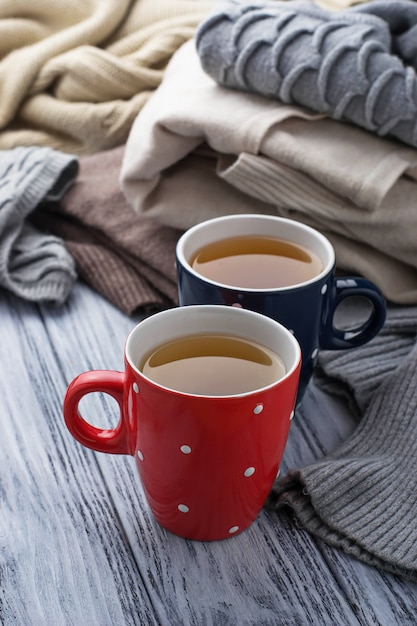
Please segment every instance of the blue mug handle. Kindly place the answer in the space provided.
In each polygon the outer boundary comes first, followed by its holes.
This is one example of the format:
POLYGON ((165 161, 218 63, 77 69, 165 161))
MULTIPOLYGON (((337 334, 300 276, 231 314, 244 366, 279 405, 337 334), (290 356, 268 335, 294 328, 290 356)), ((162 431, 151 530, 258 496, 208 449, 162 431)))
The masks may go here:
POLYGON ((320 349, 345 349, 360 346, 368 342, 378 334, 384 324, 386 316, 386 302, 380 290, 371 282, 365 279, 357 277, 343 277, 334 279, 333 292, 330 296, 327 309, 324 313, 324 318, 320 338, 320 349), (361 297, 369 301, 373 307, 371 314, 362 324, 352 329, 345 330, 336 328, 333 321, 336 310, 342 302, 351 297, 361 297))

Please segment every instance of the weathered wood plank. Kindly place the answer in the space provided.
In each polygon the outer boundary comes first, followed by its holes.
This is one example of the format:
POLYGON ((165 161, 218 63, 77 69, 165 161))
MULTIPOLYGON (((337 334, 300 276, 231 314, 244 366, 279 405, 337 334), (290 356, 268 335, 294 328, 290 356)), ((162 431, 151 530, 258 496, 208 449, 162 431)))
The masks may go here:
MULTIPOLYGON (((414 624, 417 604, 417 586, 380 572, 318 542, 283 517, 265 511, 248 531, 224 542, 202 543, 183 540, 162 530, 150 514, 138 478, 133 458, 100 454, 81 447, 65 429, 61 408, 66 386, 75 375, 89 368, 123 368, 123 344, 135 321, 128 318, 80 283, 66 306, 59 310, 51 310, 26 303, 0 292, 0 346, 1 439, 0 448, 0 550, 0 623, 22 625, 112 624, 281 625, 371 625, 414 624)), ((355 426, 340 402, 328 397, 313 385, 293 422, 282 469, 306 463, 333 449, 355 426)), ((98 393, 82 406, 87 415, 102 411, 102 417, 91 420, 98 425, 115 424, 117 410, 114 401, 98 393)))
MULTIPOLYGON (((75 445, 63 427, 61 405, 66 384, 56 359, 64 339, 54 345, 49 341, 45 327, 36 307, 2 297, 0 310, 1 356, 1 501, 1 603, 0 622, 7 624, 124 624, 129 607, 141 606, 141 611, 132 623, 145 624, 158 623, 153 607, 144 587, 137 584, 137 572, 130 548, 111 501, 94 455, 75 445)), ((65 334, 68 326, 63 322, 60 333, 65 334)))

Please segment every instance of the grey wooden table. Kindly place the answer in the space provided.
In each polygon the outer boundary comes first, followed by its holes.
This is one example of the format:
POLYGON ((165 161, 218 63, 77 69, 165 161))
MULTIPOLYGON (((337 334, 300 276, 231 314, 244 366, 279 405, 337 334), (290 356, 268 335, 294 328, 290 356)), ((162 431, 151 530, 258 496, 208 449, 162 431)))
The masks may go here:
MULTIPOLYGON (((65 428, 61 406, 67 385, 80 372, 89 369, 122 369, 124 339, 137 320, 127 317, 82 284, 77 284, 68 303, 58 311, 21 301, 0 291, 0 608, 0 623, 6 625, 58 626, 175 625, 221 626, 238 625, 396 626, 417 624, 417 585, 380 572, 316 540, 277 514, 263 512, 251 528, 240 535, 222 542, 200 543, 177 538, 158 527, 147 507, 132 457, 104 455, 79 446, 65 428)), ((312 384, 294 419, 282 469, 305 464, 333 449, 355 427, 346 409, 312 384)), ((116 424, 117 405, 109 396, 95 394, 85 401, 84 411, 102 415, 94 424, 104 427, 116 424)))

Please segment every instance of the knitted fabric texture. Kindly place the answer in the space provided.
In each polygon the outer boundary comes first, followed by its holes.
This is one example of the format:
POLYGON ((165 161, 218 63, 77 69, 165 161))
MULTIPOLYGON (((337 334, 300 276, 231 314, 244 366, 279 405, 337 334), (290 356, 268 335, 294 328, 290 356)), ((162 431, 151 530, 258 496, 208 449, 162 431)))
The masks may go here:
POLYGON ((76 278, 74 262, 60 238, 48 234, 39 232, 27 221, 28 217, 45 198, 61 198, 77 175, 78 163, 76 158, 47 148, 22 148, 6 151, 0 151, 0 285, 21 297, 28 300, 59 305, 66 299, 76 278))
POLYGON ((2 0, 0 6, 0 149, 8 149, 22 145, 42 145, 77 154, 91 153, 110 148, 123 143, 137 114, 162 79, 164 68, 175 50, 192 37, 197 26, 208 14, 211 4, 192 0, 101 0, 58 0, 36 3, 36 11, 27 10, 27 3, 17 3, 13 0, 2 0))
POLYGON ((230 0, 200 25, 197 35, 197 49, 204 70, 220 84, 257 93, 289 103, 293 102, 327 114, 335 119, 348 121, 377 134, 393 136, 412 146, 417 146, 417 4, 410 0, 379 0, 338 12, 327 11, 307 2, 245 2, 230 0))
POLYGON ((293 104, 289 105, 266 97, 218 85, 201 67, 194 41, 188 41, 173 55, 161 84, 135 120, 128 139, 121 172, 121 186, 129 202, 137 214, 180 229, 186 229, 203 220, 233 213, 268 213, 301 221, 317 229, 327 236, 335 248, 338 267, 346 272, 362 275, 376 283, 390 301, 403 304, 417 304, 417 250, 415 234, 417 230, 417 150, 393 139, 379 137, 352 124, 342 123, 293 104))
POLYGON ((175 245, 182 231, 169 228, 135 214, 123 195, 118 182, 119 173, 124 150, 124 145, 98 154, 81 156, 79 160, 80 170, 77 180, 60 202, 44 202, 35 213, 36 225, 42 228, 47 228, 64 240, 67 248, 75 260, 79 276, 91 287, 128 315, 140 312, 148 312, 172 306, 177 303, 177 294, 175 260, 175 245))
POLYGON ((417 482, 415 463, 417 453, 417 308, 390 308, 384 329, 372 342, 355 350, 331 353, 324 351, 320 357, 320 365, 327 377, 334 380, 334 386, 343 384, 355 400, 361 415, 360 421, 353 433, 334 453, 305 468, 292 470, 275 484, 268 502, 268 508, 292 511, 301 527, 325 541, 372 565, 417 581, 417 501, 415 497, 417 482))

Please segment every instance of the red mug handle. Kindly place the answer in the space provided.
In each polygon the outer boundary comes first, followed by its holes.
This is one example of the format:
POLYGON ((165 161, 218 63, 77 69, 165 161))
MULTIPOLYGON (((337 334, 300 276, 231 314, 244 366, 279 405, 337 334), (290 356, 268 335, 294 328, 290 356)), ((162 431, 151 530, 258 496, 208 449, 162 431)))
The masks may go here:
POLYGON ((114 454, 135 454, 132 450, 132 443, 133 439, 130 432, 128 417, 124 415, 124 384, 125 376, 124 372, 105 370, 93 370, 79 375, 72 381, 67 390, 63 405, 63 410, 66 426, 75 439, 85 446, 96 451, 114 454), (118 402, 120 410, 120 419, 115 429, 103 429, 95 427, 86 421, 80 413, 78 407, 79 403, 84 396, 94 392, 101 392, 109 394, 118 402))

